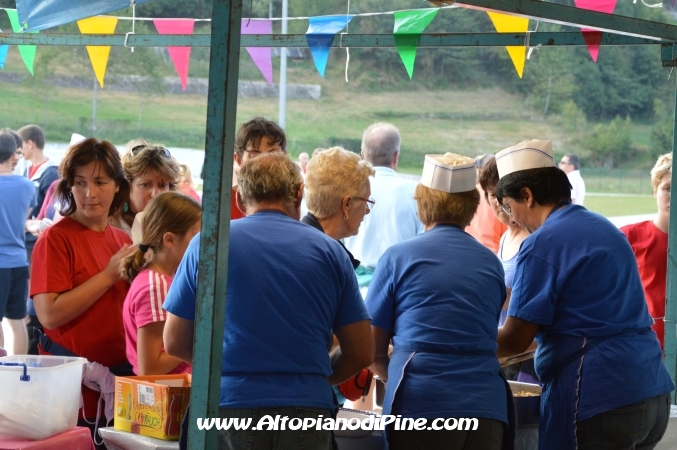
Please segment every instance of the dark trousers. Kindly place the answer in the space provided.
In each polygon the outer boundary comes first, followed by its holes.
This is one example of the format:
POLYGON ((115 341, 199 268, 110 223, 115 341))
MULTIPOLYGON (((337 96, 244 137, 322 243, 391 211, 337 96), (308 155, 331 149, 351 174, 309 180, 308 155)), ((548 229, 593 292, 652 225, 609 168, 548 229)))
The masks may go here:
POLYGON ((268 430, 266 426, 265 430, 252 430, 263 416, 274 416, 288 417, 286 423, 291 425, 292 421, 299 423, 305 418, 329 418, 333 417, 330 410, 310 407, 264 407, 260 408, 232 409, 220 409, 220 418, 225 419, 235 418, 242 419, 252 418, 252 423, 248 430, 222 430, 218 432, 218 449, 228 450, 333 450, 333 431, 321 430, 291 430, 289 426, 285 426, 286 430, 268 430))
MULTIPOLYGON (((479 418, 477 430, 394 430, 393 425, 387 425, 387 437, 390 450, 493 450, 501 450, 505 424, 497 420, 484 418, 479 418)), ((429 424, 435 419, 428 419, 429 424)))
POLYGON ((577 423, 577 438, 579 450, 609 449, 624 449, 649 450, 654 448, 662 438, 666 430, 670 413, 670 398, 668 393, 654 397, 601 414, 577 423))

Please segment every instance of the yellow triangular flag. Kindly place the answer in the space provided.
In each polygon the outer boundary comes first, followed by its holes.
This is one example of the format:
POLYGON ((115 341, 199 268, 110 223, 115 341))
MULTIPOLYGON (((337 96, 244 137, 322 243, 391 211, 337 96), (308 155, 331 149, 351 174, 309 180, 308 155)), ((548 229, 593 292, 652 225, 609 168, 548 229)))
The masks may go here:
MULTIPOLYGON (((528 31, 529 19, 503 14, 491 12, 487 12, 495 28, 498 33, 524 33, 528 31)), ((507 46, 506 48, 518 74, 520 78, 522 78, 526 57, 526 46, 507 46)))
MULTIPOLYGON (((78 21, 78 26, 82 34, 113 34, 118 20, 117 17, 105 16, 98 16, 78 21)), ((101 87, 104 88, 104 78, 110 51, 110 46, 86 46, 95 75, 101 87)))

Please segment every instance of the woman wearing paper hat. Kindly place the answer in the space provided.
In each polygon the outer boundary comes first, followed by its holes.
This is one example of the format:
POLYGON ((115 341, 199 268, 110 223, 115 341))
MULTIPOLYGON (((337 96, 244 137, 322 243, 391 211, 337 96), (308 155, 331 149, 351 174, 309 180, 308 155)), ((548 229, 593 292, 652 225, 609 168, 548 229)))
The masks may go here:
POLYGON ((387 429, 387 439, 391 450, 417 448, 499 449, 512 439, 504 439, 508 414, 508 397, 495 352, 498 318, 506 295, 503 268, 494 254, 464 231, 475 213, 480 200, 476 185, 476 173, 473 159, 458 155, 426 155, 421 183, 415 193, 420 218, 426 229, 425 233, 388 249, 378 262, 366 299, 376 344, 376 357, 373 369, 381 377, 388 380, 382 414, 400 415, 405 418, 428 418, 431 425, 433 418, 479 418, 477 431, 445 430, 402 431, 387 429), (388 344, 393 339, 393 355, 388 357, 388 344))
POLYGON ((669 393, 674 386, 663 363, 660 345, 651 329, 652 321, 648 313, 634 255, 624 235, 605 218, 571 203, 570 185, 566 174, 556 167, 550 141, 526 141, 497 153, 496 160, 500 179, 495 192, 503 208, 515 221, 533 233, 523 242, 518 256, 508 317, 498 336, 498 356, 502 357, 523 352, 535 338, 539 344, 535 361, 537 373, 543 384, 539 438, 540 449, 653 448, 660 441, 669 417, 669 393))

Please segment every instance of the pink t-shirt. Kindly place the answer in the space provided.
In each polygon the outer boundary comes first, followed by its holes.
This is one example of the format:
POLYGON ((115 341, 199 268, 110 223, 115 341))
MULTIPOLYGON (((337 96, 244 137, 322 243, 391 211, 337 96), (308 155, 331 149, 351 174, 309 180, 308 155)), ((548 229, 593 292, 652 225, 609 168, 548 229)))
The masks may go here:
MULTIPOLYGON (((134 373, 138 374, 137 357, 137 330, 142 327, 155 322, 166 322, 166 313, 162 307, 172 281, 172 277, 147 269, 143 269, 132 282, 123 306, 123 320, 125 332, 127 358, 133 367, 134 373)), ((169 374, 191 373, 191 366, 182 362, 169 374)))

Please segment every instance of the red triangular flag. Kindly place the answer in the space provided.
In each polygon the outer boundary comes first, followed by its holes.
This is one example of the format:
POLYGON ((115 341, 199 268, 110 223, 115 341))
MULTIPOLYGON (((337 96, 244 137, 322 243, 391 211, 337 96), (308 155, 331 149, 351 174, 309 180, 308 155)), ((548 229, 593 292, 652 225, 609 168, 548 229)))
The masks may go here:
MULTIPOLYGON (((574 0, 577 7, 583 9, 610 14, 614 11, 617 1, 618 0, 574 0)), ((592 59, 596 62, 598 57, 600 44, 602 36, 602 32, 585 28, 582 28, 582 33, 592 59)))
MULTIPOLYGON (((152 19, 159 34, 193 34, 194 23, 194 19, 152 19)), ((167 47, 170 56, 174 64, 181 81, 182 87, 184 91, 186 90, 191 47, 167 47)))

